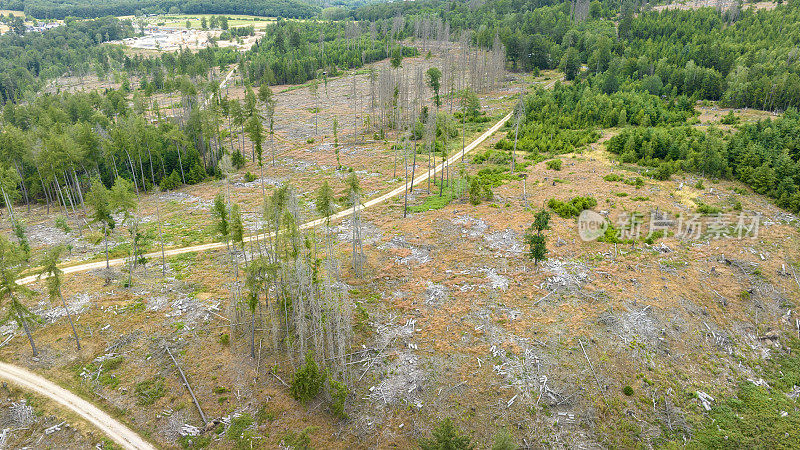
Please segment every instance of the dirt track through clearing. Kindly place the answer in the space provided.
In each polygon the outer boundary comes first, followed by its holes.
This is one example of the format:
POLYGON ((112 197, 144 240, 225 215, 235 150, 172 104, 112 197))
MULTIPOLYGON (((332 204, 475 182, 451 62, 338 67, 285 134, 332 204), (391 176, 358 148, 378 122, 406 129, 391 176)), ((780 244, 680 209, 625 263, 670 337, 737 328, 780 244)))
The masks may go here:
POLYGON ((126 449, 155 450, 155 447, 147 442, 137 434, 118 421, 89 402, 68 391, 40 376, 18 367, 0 362, 0 377, 27 390, 49 398, 76 413, 96 427, 104 433, 117 444, 126 449))
MULTIPOLYGON (((500 129, 512 116, 513 112, 506 115, 480 136, 469 144, 462 150, 452 156, 445 162, 438 164, 432 171, 424 173, 413 180, 412 185, 416 186, 425 182, 434 174, 438 174, 447 165, 459 162, 463 156, 475 149, 488 138, 500 129)), ((179 255, 187 253, 220 249, 225 247, 225 243, 219 242, 210 243, 165 250, 163 255, 166 257, 179 255)), ((106 260, 99 261, 61 268, 64 274, 76 273, 106 268, 106 260)), ((395 189, 370 200, 361 205, 361 210, 377 205, 403 193, 406 188, 405 183, 395 189)), ((329 217, 331 221, 343 219, 353 214, 353 208, 348 208, 329 217)), ((325 219, 321 218, 301 224, 300 229, 309 229, 325 223, 325 219)), ((31 275, 16 280, 20 284, 30 284, 38 279, 38 275, 31 275)), ((250 235, 243 240, 247 243, 269 237, 273 234, 250 235)), ((128 258, 115 258, 108 261, 109 266, 118 266, 127 262, 128 258)), ((149 259, 159 259, 162 255, 161 250, 143 255, 149 259)), ((552 86, 556 82, 554 81, 546 87, 552 86)))

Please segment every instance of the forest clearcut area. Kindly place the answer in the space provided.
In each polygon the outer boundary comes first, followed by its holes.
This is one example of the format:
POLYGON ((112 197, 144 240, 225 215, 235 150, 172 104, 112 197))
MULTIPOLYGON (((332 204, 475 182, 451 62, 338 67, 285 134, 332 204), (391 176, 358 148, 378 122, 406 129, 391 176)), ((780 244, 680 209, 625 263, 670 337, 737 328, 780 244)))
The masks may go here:
POLYGON ((0 447, 67 448, 217 448, 797 448, 800 444, 800 319, 796 312, 800 289, 800 112, 800 3, 556 1, 410 2, 179 2, 140 0, 55 2, 0 0, 0 362, 0 447), (41 377, 21 384, 24 369, 41 377))

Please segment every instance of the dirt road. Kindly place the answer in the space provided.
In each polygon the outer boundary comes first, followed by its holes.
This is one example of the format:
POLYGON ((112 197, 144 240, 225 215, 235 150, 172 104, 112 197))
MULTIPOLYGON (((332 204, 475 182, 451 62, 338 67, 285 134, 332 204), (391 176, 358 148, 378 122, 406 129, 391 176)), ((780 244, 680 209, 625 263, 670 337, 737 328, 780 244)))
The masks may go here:
POLYGON ((147 442, 137 434, 89 402, 45 379, 24 369, 15 366, 0 362, 0 377, 27 390, 48 398, 75 412, 100 430, 118 445, 126 449, 155 450, 155 447, 147 442))
MULTIPOLYGON (((472 151, 503 126, 511 117, 513 113, 509 113, 501 119, 480 136, 469 144, 462 150, 456 153, 446 161, 447 165, 459 162, 464 155, 472 151)), ((178 248, 164 250, 164 256, 168 257, 193 252, 221 249, 225 247, 225 243, 217 242, 178 248)), ((361 210, 375 206, 403 193, 406 188, 405 183, 395 189, 370 200, 361 205, 361 210)), ((106 268, 106 260, 99 261, 61 268, 64 274, 76 273, 106 268)), ((413 185, 417 186, 427 181, 434 173, 438 174, 445 167, 445 163, 440 163, 430 172, 425 172, 413 180, 413 185)), ((348 208, 329 217, 331 221, 341 220, 353 214, 353 208, 348 208)), ((321 218, 301 224, 300 229, 309 229, 324 224, 326 219, 321 218)), ((37 274, 17 279, 18 284, 29 284, 37 280, 37 274)), ((245 238, 244 242, 250 242, 267 238, 271 234, 252 235, 245 238)), ((127 263, 127 258, 116 258, 109 261, 109 266, 118 266, 127 263)), ((150 259, 161 259, 161 251, 146 253, 144 257, 150 259)), ((554 81, 546 86, 550 87, 556 82, 554 81)))

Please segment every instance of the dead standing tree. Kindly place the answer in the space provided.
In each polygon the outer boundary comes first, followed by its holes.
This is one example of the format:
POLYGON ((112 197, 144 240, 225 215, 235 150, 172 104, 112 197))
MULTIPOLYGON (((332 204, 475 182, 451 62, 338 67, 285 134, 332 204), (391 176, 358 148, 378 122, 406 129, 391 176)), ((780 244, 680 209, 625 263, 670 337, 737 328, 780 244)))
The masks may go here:
POLYGON ((363 274, 363 267, 365 258, 361 233, 360 213, 361 205, 361 190, 360 183, 355 173, 351 173, 347 180, 348 190, 348 194, 353 205, 353 213, 351 217, 352 231, 352 251, 353 269, 356 277, 361 277, 363 274))

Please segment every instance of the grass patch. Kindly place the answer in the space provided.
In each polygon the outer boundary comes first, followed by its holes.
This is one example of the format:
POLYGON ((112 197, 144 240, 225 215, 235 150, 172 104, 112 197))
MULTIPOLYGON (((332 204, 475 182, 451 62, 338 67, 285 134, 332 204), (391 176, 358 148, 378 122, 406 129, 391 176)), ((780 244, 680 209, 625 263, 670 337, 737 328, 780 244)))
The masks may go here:
POLYGON ((692 444, 689 448, 770 448, 779 449, 800 448, 800 406, 798 401, 790 398, 786 395, 796 385, 800 384, 800 340, 793 338, 787 343, 790 350, 777 355, 763 363, 763 376, 769 387, 758 386, 746 380, 739 384, 734 396, 719 401, 699 423, 692 444))
POLYGON ((249 428, 253 425, 254 421, 250 414, 246 413, 232 419, 229 427, 226 433, 226 438, 233 442, 235 449, 251 449, 253 444, 253 436, 252 432, 249 428))
POLYGON ((441 209, 448 205, 454 198, 451 193, 446 193, 441 196, 437 194, 430 195, 425 198, 422 204, 418 205, 409 206, 409 212, 416 213, 441 209))
POLYGON ((134 391, 137 397, 137 404, 143 406, 152 405, 159 399, 165 395, 164 381, 162 377, 155 377, 151 379, 137 383, 134 391))

